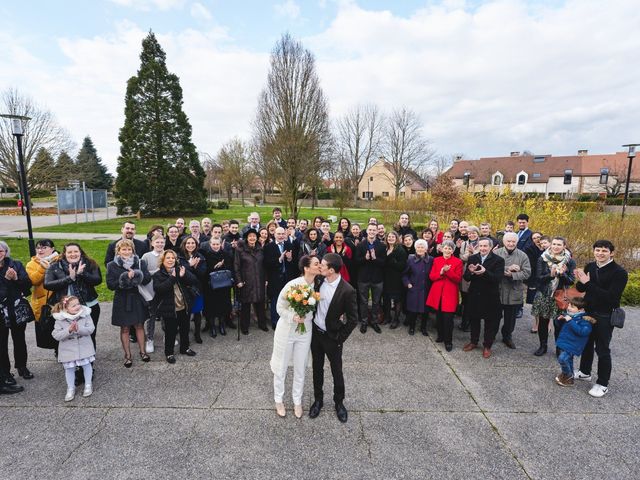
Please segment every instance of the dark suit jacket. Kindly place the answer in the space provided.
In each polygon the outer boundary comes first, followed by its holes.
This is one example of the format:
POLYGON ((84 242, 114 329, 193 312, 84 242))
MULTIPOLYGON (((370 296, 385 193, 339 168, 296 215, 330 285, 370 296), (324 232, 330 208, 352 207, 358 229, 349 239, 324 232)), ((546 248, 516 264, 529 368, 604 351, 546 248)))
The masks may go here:
POLYGON ((266 278, 268 283, 267 288, 268 295, 273 298, 278 296, 285 284, 290 280, 298 276, 297 259, 296 253, 290 241, 286 239, 284 246, 285 251, 291 250, 293 254, 291 261, 284 261, 285 271, 282 271, 282 265, 279 261, 280 251, 277 243, 271 242, 265 245, 263 263, 266 273, 266 278))
MULTIPOLYGON (((356 291, 348 282, 341 278, 328 309, 325 320, 327 335, 330 338, 341 344, 348 338, 358 322, 356 295, 356 291)), ((315 286, 315 290, 319 292, 321 286, 324 281, 324 277, 320 276, 316 278, 315 286)))
POLYGON ((526 251, 529 246, 533 243, 532 240, 532 230, 528 229, 524 231, 522 235, 519 239, 517 245, 517 249, 524 251, 526 251))
POLYGON ((505 264, 504 259, 490 251, 483 265, 486 270, 482 275, 475 275, 469 269, 470 264, 481 264, 481 255, 478 253, 469 257, 464 275, 464 279, 470 282, 467 298, 467 306, 464 308, 469 308, 471 312, 476 312, 483 315, 483 312, 498 312, 501 307, 499 289, 504 273, 505 264))
MULTIPOLYGON (((134 238, 133 240, 135 249, 135 253, 140 259, 145 252, 146 254, 149 250, 148 245, 145 241, 138 240, 134 238)), ((105 266, 115 259, 115 246, 119 240, 115 240, 109 244, 106 252, 105 261, 105 266)))

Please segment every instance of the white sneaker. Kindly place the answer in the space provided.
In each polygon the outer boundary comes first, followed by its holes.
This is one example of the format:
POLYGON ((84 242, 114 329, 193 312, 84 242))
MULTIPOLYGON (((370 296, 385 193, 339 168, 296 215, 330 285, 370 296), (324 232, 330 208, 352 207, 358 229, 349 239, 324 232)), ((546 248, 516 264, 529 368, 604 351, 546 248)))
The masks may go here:
POLYGON ((91 396, 93 392, 92 385, 93 384, 85 384, 85 386, 82 395, 83 397, 87 397, 91 396))
POLYGON ((586 381, 591 381, 592 377, 590 374, 585 374, 580 371, 581 370, 577 370, 575 371, 574 372, 574 379, 576 379, 586 381))
POLYGON ((67 392, 65 396, 65 402, 69 402, 73 400, 75 397, 75 388, 68 388, 67 392))
POLYGON ((146 353, 153 353, 154 351, 154 341, 152 340, 147 340, 145 344, 146 353))
POLYGON ((592 396, 598 398, 600 398, 604 396, 608 391, 608 387, 606 387, 596 383, 590 390, 588 393, 592 396))

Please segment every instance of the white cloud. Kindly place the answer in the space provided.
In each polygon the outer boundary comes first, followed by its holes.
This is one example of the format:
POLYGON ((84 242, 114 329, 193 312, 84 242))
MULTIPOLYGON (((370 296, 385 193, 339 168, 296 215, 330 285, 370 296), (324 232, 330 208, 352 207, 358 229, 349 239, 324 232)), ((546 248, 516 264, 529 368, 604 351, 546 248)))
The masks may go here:
POLYGON ((293 0, 287 0, 282 3, 274 5, 275 12, 280 16, 293 20, 299 19, 301 12, 300 6, 293 0))
POLYGON ((213 18, 210 12, 205 6, 198 2, 192 4, 190 12, 191 16, 199 20, 203 20, 207 21, 213 18))
MULTIPOLYGON (((349 2, 340 2, 339 12, 329 27, 318 35, 303 39, 305 46, 316 53, 318 70, 334 118, 358 102, 373 102, 387 110, 404 104, 418 112, 425 124, 425 132, 440 153, 464 152, 468 157, 508 154, 512 150, 528 149, 538 153, 569 154, 580 148, 602 153, 621 149, 621 144, 637 141, 637 112, 640 108, 640 98, 637 94, 639 36, 633 34, 638 16, 635 0, 621 0, 605 4, 596 0, 569 0, 560 8, 539 7, 533 12, 520 0, 497 0, 468 11, 454 2, 418 11, 406 19, 388 13, 368 11, 349 2)), ((114 171, 119 150, 118 133, 123 124, 126 81, 137 72, 142 39, 148 31, 134 24, 123 21, 111 35, 59 40, 59 48, 69 62, 62 69, 28 52, 26 37, 0 38, 9 48, 0 50, 0 85, 16 86, 52 110, 78 143, 89 133, 106 163, 114 171)), ((168 69, 179 76, 184 93, 184 109, 193 127, 193 139, 198 149, 215 154, 222 144, 235 135, 249 136, 259 93, 267 78, 269 45, 257 53, 239 47, 224 28, 218 27, 156 35, 167 54, 168 69)))
POLYGON ((317 54, 319 71, 334 115, 341 114, 356 101, 372 101, 388 109, 403 104, 418 111, 425 124, 425 132, 439 150, 448 153, 462 151, 471 156, 498 155, 525 148, 542 153, 569 154, 581 148, 604 152, 613 151, 635 134, 633 113, 640 107, 640 98, 636 95, 639 70, 636 59, 640 46, 640 37, 623 33, 634 31, 638 16, 634 1, 623 0, 605 5, 597 0, 569 0, 560 8, 539 8, 533 11, 522 1, 496 1, 485 4, 472 11, 465 10, 456 2, 420 10, 409 18, 400 18, 388 12, 371 12, 352 4, 343 5, 330 27, 319 35, 305 40, 305 45, 317 54))

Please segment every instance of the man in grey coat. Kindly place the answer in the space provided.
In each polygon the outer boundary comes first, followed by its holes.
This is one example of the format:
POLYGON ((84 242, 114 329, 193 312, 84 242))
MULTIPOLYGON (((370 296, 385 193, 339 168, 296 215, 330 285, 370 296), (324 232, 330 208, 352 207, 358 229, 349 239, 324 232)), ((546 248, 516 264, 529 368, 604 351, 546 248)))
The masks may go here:
POLYGON ((502 333, 503 343, 509 348, 514 349, 516 348, 512 338, 512 334, 514 330, 518 311, 523 307, 525 293, 527 288, 524 282, 531 276, 531 266, 527 255, 522 251, 517 249, 518 235, 513 232, 506 232, 502 240, 504 246, 496 250, 494 253, 504 259, 505 263, 505 271, 500 286, 500 298, 503 315, 503 322, 502 333))

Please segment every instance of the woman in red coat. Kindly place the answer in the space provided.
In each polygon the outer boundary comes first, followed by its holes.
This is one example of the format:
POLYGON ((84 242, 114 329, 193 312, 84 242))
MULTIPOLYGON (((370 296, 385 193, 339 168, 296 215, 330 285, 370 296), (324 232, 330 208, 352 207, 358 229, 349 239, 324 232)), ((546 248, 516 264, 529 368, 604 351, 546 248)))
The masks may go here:
POLYGON ((432 283, 426 303, 427 306, 433 308, 436 312, 438 335, 437 342, 444 341, 446 350, 451 352, 452 348, 453 318, 458 305, 459 295, 459 288, 463 273, 463 265, 461 260, 453 256, 455 245, 452 241, 447 240, 442 243, 442 256, 434 259, 430 274, 430 279, 432 283))

